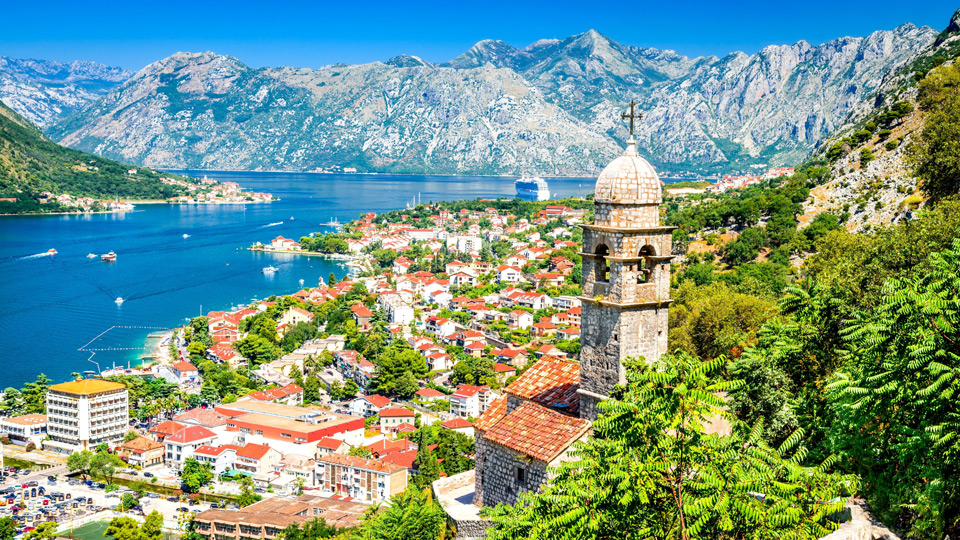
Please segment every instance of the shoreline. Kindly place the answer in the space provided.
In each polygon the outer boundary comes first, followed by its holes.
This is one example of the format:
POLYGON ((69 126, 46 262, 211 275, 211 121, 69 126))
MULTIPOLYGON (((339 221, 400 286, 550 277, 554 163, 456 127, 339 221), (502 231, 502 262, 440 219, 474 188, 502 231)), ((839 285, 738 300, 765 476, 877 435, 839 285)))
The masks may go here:
MULTIPOLYGON (((196 205, 194 206, 249 204, 263 204, 281 200, 277 198, 269 201, 258 200, 250 201, 225 201, 203 202, 192 202, 157 200, 131 200, 123 202, 135 205, 158 205, 162 204, 177 205, 196 205)), ((118 210, 85 211, 65 212, 38 212, 6 213, 0 214, 0 217, 7 216, 13 216, 76 215, 88 215, 111 214, 133 212, 136 210, 118 210)))

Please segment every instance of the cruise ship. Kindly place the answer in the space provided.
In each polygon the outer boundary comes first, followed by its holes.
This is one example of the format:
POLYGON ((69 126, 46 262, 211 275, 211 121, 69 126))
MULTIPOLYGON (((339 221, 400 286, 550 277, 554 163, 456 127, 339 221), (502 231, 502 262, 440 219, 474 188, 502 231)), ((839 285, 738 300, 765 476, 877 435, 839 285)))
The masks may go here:
POLYGON ((517 195, 524 197, 532 197, 534 200, 541 201, 549 200, 550 196, 549 188, 547 183, 543 178, 524 176, 516 180, 515 184, 517 195))

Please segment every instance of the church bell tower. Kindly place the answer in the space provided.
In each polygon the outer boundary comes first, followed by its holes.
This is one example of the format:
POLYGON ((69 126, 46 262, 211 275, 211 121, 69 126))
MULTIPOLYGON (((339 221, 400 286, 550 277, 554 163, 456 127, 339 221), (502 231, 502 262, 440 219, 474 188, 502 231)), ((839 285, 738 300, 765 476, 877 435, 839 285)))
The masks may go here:
POLYGON ((651 364, 667 351, 668 313, 670 289, 671 234, 674 227, 660 226, 659 207, 662 201, 660 180, 652 166, 638 154, 633 134, 634 120, 641 118, 631 101, 629 113, 621 116, 630 121, 630 135, 625 152, 609 164, 599 175, 594 196, 595 223, 582 225, 583 233, 582 269, 583 279, 580 369, 580 416, 591 421, 598 417, 597 403, 607 397, 614 386, 625 382, 624 358, 642 357, 651 364))

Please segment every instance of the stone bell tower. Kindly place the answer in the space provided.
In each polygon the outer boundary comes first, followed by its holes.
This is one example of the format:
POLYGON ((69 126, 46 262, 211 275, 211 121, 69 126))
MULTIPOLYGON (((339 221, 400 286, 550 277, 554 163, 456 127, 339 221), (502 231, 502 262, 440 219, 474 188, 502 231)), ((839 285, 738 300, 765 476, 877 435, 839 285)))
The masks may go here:
POLYGON ((624 358, 642 357, 651 364, 667 351, 668 313, 670 288, 671 234, 674 227, 660 226, 659 207, 662 201, 660 180, 652 166, 638 154, 633 134, 634 120, 639 118, 631 101, 629 114, 621 115, 630 120, 630 135, 625 153, 610 163, 600 174, 595 189, 594 224, 582 225, 583 233, 582 271, 583 277, 580 371, 580 416, 591 421, 598 417, 597 403, 607 397, 615 385, 625 382, 624 358))

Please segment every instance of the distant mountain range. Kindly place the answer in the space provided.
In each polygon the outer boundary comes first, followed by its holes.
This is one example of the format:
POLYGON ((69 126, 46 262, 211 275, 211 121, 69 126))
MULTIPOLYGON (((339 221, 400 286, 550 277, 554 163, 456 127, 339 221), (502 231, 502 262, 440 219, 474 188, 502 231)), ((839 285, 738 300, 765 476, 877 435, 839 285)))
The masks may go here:
POLYGON ((130 78, 134 74, 126 69, 107 66, 93 62, 76 61, 69 63, 39 60, 23 60, 0 56, 0 99, 31 122, 40 126, 45 126, 79 110, 103 96, 130 78))
MULTIPOLYGON (((434 64, 410 55, 362 65, 337 64, 320 68, 250 68, 234 58, 212 53, 179 53, 145 67, 118 87, 99 86, 109 92, 72 113, 64 103, 47 121, 46 133, 70 147, 152 167, 306 171, 338 165, 365 171, 445 173, 578 175, 595 173, 620 152, 628 133, 619 116, 627 102, 635 99, 644 115, 636 134, 643 153, 662 171, 713 172, 798 162, 842 123, 856 106, 874 93, 886 76, 905 65, 935 40, 938 31, 907 24, 858 38, 839 38, 815 47, 807 43, 767 47, 756 54, 733 53, 723 57, 688 58, 671 51, 622 45, 593 30, 560 40, 540 40, 521 50, 500 41, 485 40, 448 63, 434 64)), ((3 84, 0 98, 26 115, 23 91, 12 98, 3 84)), ((14 75, 23 87, 41 87, 22 69, 14 75)), ((43 92, 35 93, 30 110, 42 111, 43 92)))

